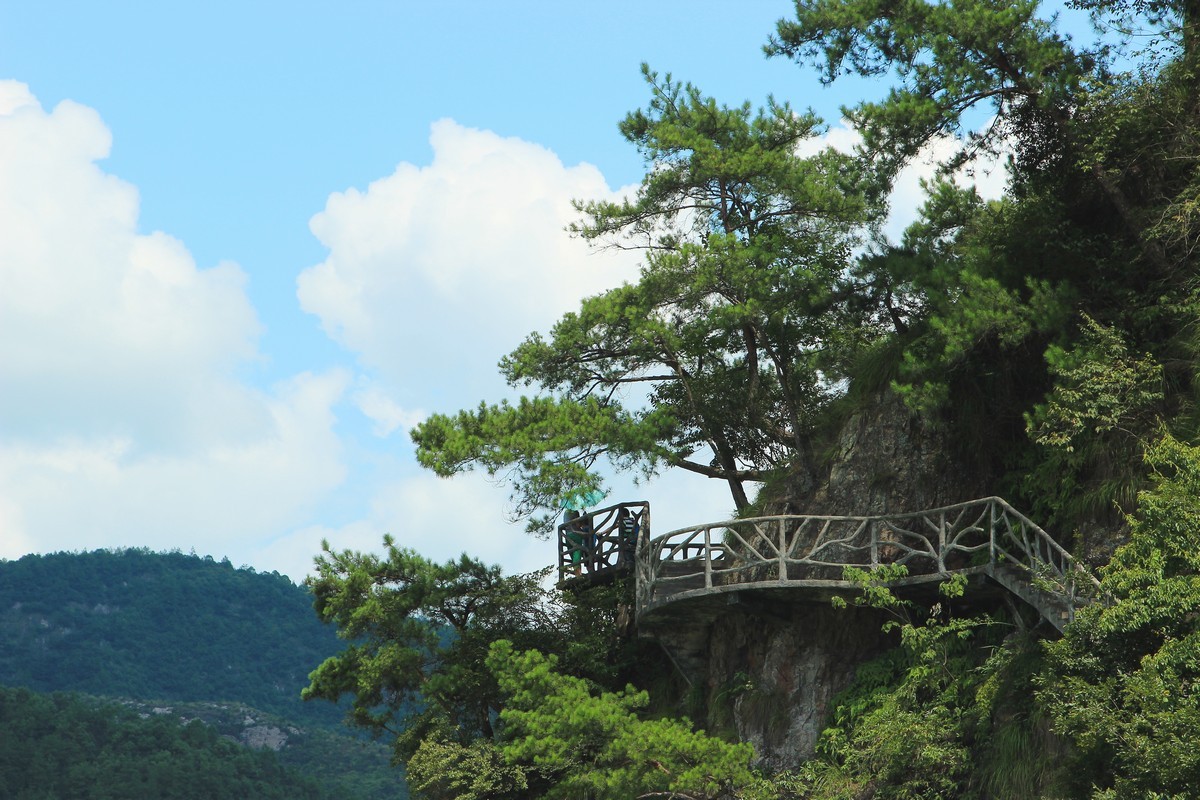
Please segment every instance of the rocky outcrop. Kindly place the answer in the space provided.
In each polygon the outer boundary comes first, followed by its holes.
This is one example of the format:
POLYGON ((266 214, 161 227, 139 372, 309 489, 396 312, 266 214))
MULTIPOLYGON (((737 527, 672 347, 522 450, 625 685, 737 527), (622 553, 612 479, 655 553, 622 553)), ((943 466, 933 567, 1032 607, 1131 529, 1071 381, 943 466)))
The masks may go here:
POLYGON ((739 739, 753 744, 763 764, 774 769, 793 767, 812 755, 820 734, 827 724, 832 700, 851 683, 856 666, 896 643, 881 633, 882 618, 875 610, 859 608, 835 609, 827 604, 809 604, 774 609, 770 614, 757 613, 752 609, 738 609, 715 621, 711 629, 707 680, 713 694, 709 705, 717 715, 729 714, 739 739))
POLYGON ((285 746, 288 740, 288 734, 278 727, 267 725, 255 725, 244 728, 239 737, 240 742, 251 749, 258 750, 269 749, 277 752, 285 746))
POLYGON ((243 705, 207 702, 193 702, 159 706, 135 700, 123 700, 123 704, 136 710, 143 719, 153 716, 176 716, 182 725, 197 721, 211 727, 227 740, 255 750, 267 749, 278 752, 303 737, 305 732, 299 728, 285 723, 282 719, 247 707, 243 705))
POLYGON ((798 470, 795 480, 786 481, 774 496, 763 498, 766 512, 843 515, 873 515, 924 510, 990 495, 990 477, 971 451, 971 445, 957 440, 948 424, 919 417, 907 408, 899 397, 889 391, 862 405, 843 425, 824 470, 798 470), (815 471, 818 478, 809 477, 815 471))
MULTIPOLYGON (((880 630, 885 619, 876 611, 860 608, 836 609, 826 603, 790 599, 782 590, 751 603, 732 602, 718 614, 695 618, 695 625, 678 624, 663 640, 669 650, 672 641, 680 643, 675 650, 694 654, 689 660, 676 655, 678 664, 691 663, 692 681, 701 680, 709 701, 710 725, 734 728, 740 739, 754 743, 762 761, 773 768, 793 767, 810 757, 832 709, 832 700, 852 682, 858 666, 897 643, 880 630)), ((900 398, 888 392, 861 406, 844 424, 823 469, 803 468, 760 503, 764 514, 876 515, 902 513, 944 506, 990 494, 991 478, 947 426, 925 420, 910 412, 900 398)))

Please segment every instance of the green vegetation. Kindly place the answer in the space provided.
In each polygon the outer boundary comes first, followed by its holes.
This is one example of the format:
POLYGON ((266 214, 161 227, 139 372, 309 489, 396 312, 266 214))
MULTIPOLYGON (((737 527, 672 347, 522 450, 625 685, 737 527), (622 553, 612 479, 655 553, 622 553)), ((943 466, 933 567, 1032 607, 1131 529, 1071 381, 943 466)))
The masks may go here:
POLYGON ((535 396, 431 418, 412 431, 421 462, 444 476, 472 468, 512 476, 515 505, 541 531, 564 494, 601 483, 599 464, 646 474, 674 467, 723 481, 740 510, 752 503, 747 485, 786 474, 819 476, 822 444, 850 406, 890 384, 918 412, 958 432, 996 488, 1064 531, 1088 522, 1119 523, 1145 478, 1140 444, 1164 420, 1186 441, 1195 430, 1197 178, 1197 10, 1188 3, 1078 2, 1110 34, 1079 44, 1060 33, 1036 2, 880 3, 870 0, 798 2, 795 19, 781 21, 766 50, 816 68, 828 83, 848 73, 892 81, 888 95, 845 110, 864 138, 853 155, 815 147, 822 122, 772 99, 761 109, 721 105, 694 87, 646 70, 650 104, 624 118, 620 131, 645 157, 647 173, 634 199, 621 203, 580 202, 576 234, 597 244, 646 250, 640 280, 586 300, 546 337, 534 333, 500 364, 511 385, 534 388, 535 396), (934 144, 947 153, 916 223, 895 243, 879 236, 887 189, 917 154, 934 144), (1003 198, 986 202, 951 176, 982 154, 1007 155, 1010 183, 1003 198), (1124 366, 1105 381, 1102 365, 1124 366))
POLYGON ((463 744, 496 736, 495 718, 505 706, 505 694, 487 662, 490 645, 502 638, 521 648, 555 654, 572 674, 585 676, 603 685, 619 684, 646 670, 662 671, 666 668, 655 652, 620 634, 617 621, 629 586, 600 587, 570 596, 542 588, 547 571, 510 577, 467 556, 440 565, 399 546, 385 539, 386 556, 326 550, 310 583, 320 619, 333 624, 350 643, 341 653, 326 660, 312 674, 305 698, 335 701, 350 695, 352 721, 375 734, 393 738, 397 760, 408 760, 426 738, 463 744))
POLYGON ((896 78, 895 88, 882 101, 861 103, 850 112, 864 134, 863 155, 872 157, 884 181, 926 143, 994 115, 982 132, 968 135, 945 167, 959 166, 972 152, 1006 152, 1011 156, 1009 189, 1000 201, 982 203, 974 193, 944 181, 932 187, 921 219, 898 246, 882 246, 871 267, 894 273, 914 312, 907 332, 897 332, 903 353, 897 386, 915 408, 954 415, 953 424, 986 455, 997 486, 1064 530, 1095 519, 1119 521, 1114 504, 1127 513, 1145 476, 1138 453, 1163 419, 1188 440, 1195 434, 1195 295, 1196 83, 1198 9, 1191 3, 1079 2, 1109 36, 1078 44, 1057 33, 1036 2, 880 5, 866 0, 825 0, 797 6, 797 19, 781 23, 769 51, 818 66, 828 82, 847 72, 896 78), (1100 381, 1088 363, 1127 367, 1111 381, 1100 381))
POLYGON ((140 549, 31 556, 0 564, 0 683, 43 691, 68 691, 151 700, 232 700, 293 719, 327 725, 339 723, 336 711, 304 704, 298 696, 313 665, 339 648, 338 638, 312 618, 312 596, 283 576, 233 568, 231 563, 177 553, 159 554, 140 549))
MULTIPOLYGON (((316 725, 301 727, 293 720, 266 713, 238 703, 218 702, 148 702, 119 699, 120 706, 136 711, 140 716, 154 715, 182 721, 202 723, 223 738, 252 749, 273 750, 280 765, 316 785, 326 794, 347 800, 401 800, 407 796, 404 778, 393 766, 390 750, 379 743, 367 741, 342 727, 328 728, 316 725)), ((90 698, 96 702, 112 702, 102 699, 90 698)))
POLYGON ((1006 633, 1000 620, 942 614, 922 621, 873 581, 885 576, 862 575, 865 602, 898 610, 902 647, 859 669, 854 684, 838 701, 833 723, 823 737, 820 756, 795 775, 781 776, 780 784, 806 798, 896 797, 995 798, 1192 798, 1200 775, 1200 704, 1193 689, 1200 681, 1200 629, 1200 449, 1167 436, 1148 448, 1147 459, 1153 471, 1152 486, 1140 494, 1129 537, 1102 571, 1104 602, 1085 607, 1060 641, 1040 641, 1023 632, 1006 633))
POLYGON ((1086 608, 1062 640, 1048 645, 1049 665, 1040 697, 1059 730, 1071 738, 1081 792, 1089 787, 1095 800, 1123 797, 1187 797, 1200 782, 1200 760, 1196 746, 1200 739, 1200 628, 1196 622, 1200 603, 1200 449, 1167 437, 1150 448, 1148 459, 1155 472, 1153 486, 1142 493, 1129 540, 1102 571, 1102 586, 1113 602, 1086 608))
POLYGON ((825 800, 853 800, 860 797, 899 798, 978 798, 1037 797, 1056 786, 1060 768, 1054 765, 1047 737, 1039 738, 1038 711, 1030 701, 1042 663, 1038 641, 996 616, 960 612, 955 606, 965 589, 965 578, 960 575, 940 586, 942 598, 930 609, 896 597, 883 583, 907 573, 904 567, 890 566, 871 572, 847 568, 847 579, 858 583, 863 591, 858 603, 887 611, 890 616, 882 631, 898 634, 900 646, 859 667, 852 684, 835 701, 831 724, 822 734, 817 756, 796 773, 776 778, 785 795, 825 800))
MULTIPOLYGON (((325 550, 307 595, 284 579, 190 557, 128 552, 24 559, 0 568, 0 682, 169 699, 234 699, 292 716, 298 687, 307 699, 350 700, 351 721, 385 740, 424 798, 837 798, 1189 798, 1200 783, 1200 468, 1200 0, 1074 0, 1098 27, 1096 37, 1070 39, 1034 0, 808 0, 777 26, 766 52, 814 68, 830 84, 849 74, 887 82, 887 94, 845 110, 863 138, 852 154, 817 146, 823 122, 778 100, 730 106, 644 67, 649 99, 619 126, 645 159, 646 175, 632 199, 618 203, 579 200, 575 234, 595 244, 645 250, 639 279, 586 300, 544 336, 534 332, 499 365, 507 381, 533 395, 432 417, 412 431, 421 463, 444 476, 475 468, 512 478, 514 506, 544 533, 564 498, 600 487, 605 468, 645 475, 676 468, 722 482, 740 511, 771 505, 770 486, 820 484, 831 443, 847 415, 891 392, 970 455, 977 475, 1090 556, 1114 553, 1102 572, 1102 594, 1057 641, 1046 642, 1017 607, 968 610, 954 581, 930 608, 902 601, 879 584, 889 573, 855 573, 864 603, 894 616, 881 632, 896 647, 861 667, 836 703, 815 757, 792 773, 762 774, 723 716, 717 736, 695 728, 708 709, 670 680, 671 665, 629 636, 631 588, 625 583, 567 594, 544 589, 545 574, 509 576, 468 556, 440 565, 385 540, 384 556, 325 550), (916 221, 897 242, 881 236, 887 194, 901 170, 925 150, 946 153, 916 221), (982 154, 1006 157, 1009 181, 1002 198, 987 201, 954 177, 982 154), (345 641, 339 655, 328 633, 292 614, 310 602, 345 641)), ((22 750, 37 734, 17 729, 0 752, 84 785, 91 762, 22 750)), ((169 776, 154 756, 110 772, 140 786, 193 774, 191 755, 169 776)), ((65 709, 94 751, 141 734, 93 735, 107 725, 65 709)), ((178 754, 215 731, 161 722, 178 754)), ((232 780, 275 763, 245 750, 229 751, 232 780)), ((55 701, 18 694, 51 729, 55 701)), ((745 676, 730 676, 723 695, 752 694, 745 676)))
MULTIPOLYGON (((1132 787, 1176 788, 1194 785, 1194 759, 1182 757, 1197 741, 1191 697, 1200 578, 1200 451, 1167 439, 1149 451, 1158 486, 1143 494, 1131 541, 1105 570, 1104 591, 1118 602, 1087 609, 1063 641, 1045 647, 1019 615, 979 616, 956 613, 963 583, 950 581, 932 610, 902 601, 878 584, 901 574, 851 572, 864 588, 861 602, 895 612, 882 633, 899 633, 900 647, 859 668, 854 685, 839 698, 818 757, 799 772, 766 778, 744 768, 748 753, 692 730, 687 719, 666 719, 663 704, 647 717, 648 696, 629 687, 613 691, 617 670, 598 669, 597 635, 619 644, 612 627, 621 589, 613 590, 582 618, 566 619, 558 597, 525 578, 510 581, 468 559, 436 567, 406 551, 392 551, 391 559, 418 569, 407 578, 374 558, 344 553, 339 560, 353 571, 327 570, 319 582, 341 605, 326 618, 354 620, 354 634, 366 642, 314 672, 314 695, 336 697, 335 688, 376 703, 395 694, 398 678, 439 688, 419 727, 405 728, 398 742, 420 796, 431 798, 652 796, 674 792, 683 797, 927 798, 1168 796, 1130 793, 1132 787), (503 631, 546 648, 593 655, 569 670, 592 675, 590 681, 565 674, 557 658, 495 640, 481 670, 480 649, 501 634, 496 618, 507 621, 503 631), (460 638, 440 636, 450 597, 470 608, 494 610, 466 620, 460 638), (453 725, 454 711, 469 689, 486 713, 487 725, 453 725), (323 673, 346 679, 315 693, 323 673), (403 639, 392 638, 402 618, 413 626, 403 639), (519 615, 496 614, 501 602, 522 610, 519 615), (489 578, 462 592, 472 574, 489 578), (421 673, 396 669, 401 663, 421 666, 421 673), (416 597, 434 598, 438 605, 414 603, 416 597)), ((645 668, 635 676, 644 684, 656 676, 645 668)))
POLYGON ((506 732, 498 744, 489 739, 475 739, 466 745, 437 737, 424 739, 408 763, 413 789, 428 799, 485 798, 496 800, 525 798, 632 797, 672 796, 694 798, 726 797, 731 788, 757 781, 749 766, 754 751, 747 745, 731 744, 692 730, 688 719, 642 719, 637 712, 648 705, 648 695, 628 687, 622 692, 596 692, 588 681, 560 673, 557 658, 532 651, 516 652, 509 641, 499 639, 491 647, 486 663, 508 705, 499 715, 506 732))
MULTIPOLYGON (((128 550, 53 554, 0 563, 0 684, 42 692, 72 692, 113 699, 146 714, 203 721, 215 733, 240 741, 248 728, 259 727, 287 732, 286 744, 271 758, 313 781, 324 794, 363 799, 404 797, 403 778, 391 768, 389 750, 343 727, 341 710, 325 704, 305 704, 299 696, 315 663, 339 650, 339 639, 312 616, 313 595, 282 576, 235 568, 228 562, 175 553, 128 550)), ((46 708, 36 696, 31 707, 46 708)))
POLYGON ((428 798, 629 797, 679 792, 684 797, 715 798, 756 779, 749 767, 753 750, 693 731, 688 720, 640 717, 650 698, 622 681, 670 668, 620 632, 621 604, 628 601, 629 587, 620 585, 567 595, 540 588, 544 573, 509 577, 468 557, 438 565, 386 540, 386 557, 326 550, 311 581, 320 617, 335 624, 353 643, 314 672, 305 697, 335 700, 348 693, 353 699, 354 721, 377 734, 393 737, 397 758, 406 761, 414 787, 428 798))
POLYGON ((76 800, 140 800, 151 797, 163 800, 198 798, 320 800, 336 796, 322 791, 315 782, 282 767, 273 752, 251 750, 222 739, 211 727, 197 721, 185 725, 169 717, 142 718, 132 710, 112 705, 103 705, 66 695, 40 695, 25 689, 0 689, 0 795, 13 800, 40 800, 44 798, 72 798, 76 800))
POLYGON ((562 601, 469 561, 392 577, 386 566, 347 553, 315 585, 323 615, 360 643, 321 670, 314 696, 356 695, 361 720, 429 683, 428 712, 438 719, 404 744, 421 794, 431 798, 507 797, 1070 798, 1183 798, 1200 785, 1200 396, 1200 274, 1200 4, 1195 0, 1078 0, 1068 6, 1091 17, 1097 36, 1070 39, 1035 1, 811 0, 778 25, 766 52, 816 68, 827 83, 852 75, 887 81, 888 94, 845 110, 863 138, 852 155, 812 147, 821 122, 772 99, 761 109, 726 106, 646 67, 650 104, 624 118, 620 131, 646 158, 646 178, 628 203, 580 202, 576 234, 596 243, 646 250, 640 279, 585 301, 544 337, 534 333, 500 364, 506 378, 535 396, 431 418, 412 432, 421 462, 444 476, 472 468, 512 476, 515 506, 543 531, 562 498, 600 485, 602 466, 644 474, 675 467, 724 482, 741 511, 753 507, 749 484, 819 483, 826 450, 845 415, 891 391, 964 448, 981 480, 1034 513, 1070 547, 1086 538, 1086 557, 1111 553, 1099 602, 1082 612, 1061 641, 1045 643, 1016 607, 964 614, 955 583, 932 609, 905 604, 878 585, 881 574, 856 574, 866 603, 896 616, 881 634, 898 637, 895 649, 863 667, 838 701, 816 758, 793 774, 759 776, 746 769, 747 753, 676 720, 683 697, 648 701, 615 672, 570 658, 572 643, 593 634, 566 621, 562 601), (903 168, 924 151, 947 153, 916 221, 897 243, 880 236, 887 192, 903 168), (1003 197, 987 201, 953 177, 981 155, 1006 156, 1009 181, 1003 197), (472 608, 520 608, 518 616, 481 613, 458 625, 440 608, 463 579, 474 587, 472 608))
MULTIPOLYGON (((871 212, 857 161, 830 149, 802 158, 797 151, 821 131, 817 118, 773 102, 764 110, 722 107, 692 86, 644 70, 651 95, 649 107, 629 114, 620 131, 644 156, 648 170, 635 199, 621 203, 580 203, 584 218, 575 231, 585 239, 646 250, 641 280, 589 299, 555 326, 549 341, 534 333, 500 365, 511 385, 538 385, 545 394, 448 416, 435 415, 412 431, 421 463, 444 476, 477 465, 492 474, 513 472, 516 507, 527 514, 556 509, 559 499, 580 487, 595 488, 601 479, 593 468, 602 456, 619 467, 649 474, 670 466, 724 481, 738 509, 750 504, 744 485, 795 459, 811 461, 815 422, 855 354, 878 334, 870 313, 838 280, 871 212), (625 404, 623 389, 648 386, 649 404, 625 404)), ((535 517, 533 529, 546 529, 550 517, 535 517)))
POLYGON ((491 646, 487 662, 509 703, 500 716, 508 729, 502 751, 508 763, 529 764, 547 785, 543 797, 570 798, 585 796, 636 797, 675 793, 697 798, 722 796, 754 779, 748 766, 754 750, 748 745, 729 744, 691 729, 688 719, 640 719, 636 712, 648 705, 648 696, 629 687, 623 691, 594 693, 586 681, 556 672, 557 661, 534 651, 514 652, 511 643, 501 640, 491 646))

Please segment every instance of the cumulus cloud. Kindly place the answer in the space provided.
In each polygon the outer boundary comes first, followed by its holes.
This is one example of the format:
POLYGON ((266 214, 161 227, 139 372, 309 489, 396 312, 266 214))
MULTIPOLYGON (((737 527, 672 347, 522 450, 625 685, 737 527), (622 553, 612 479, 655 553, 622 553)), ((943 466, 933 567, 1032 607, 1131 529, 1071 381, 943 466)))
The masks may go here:
POLYGON ((564 166, 554 153, 538 145, 441 120, 431 126, 432 164, 422 167, 402 162, 391 175, 374 182, 364 191, 353 189, 331 195, 324 210, 311 220, 310 229, 330 251, 325 261, 303 272, 297 283, 301 307, 319 318, 325 331, 381 374, 401 404, 441 408, 473 402, 481 386, 493 386, 496 361, 531 331, 545 329, 582 298, 635 278, 640 259, 634 254, 593 251, 563 230, 578 217, 570 205, 574 198, 615 198, 599 171, 590 165, 564 166))
MULTIPOLYGON (((250 542, 303 519, 312 511, 313 500, 340 482, 345 475, 330 409, 345 388, 345 375, 335 373, 323 376, 303 375, 285 383, 274 396, 261 399, 269 420, 263 435, 236 442, 218 442, 181 453, 148 452, 129 436, 61 438, 53 442, 10 445, 0 451, 0 486, 21 508, 19 533, 25 550, 89 549, 114 546, 193 547, 201 552, 245 560, 250 542)), ((21 553, 0 552, 0 556, 12 557, 21 553)), ((15 547, 6 537, 4 550, 15 547)))
MULTIPOLYGON (((564 166, 555 154, 539 145, 443 120, 431 125, 432 162, 425 167, 406 163, 365 189, 334 193, 309 227, 329 251, 327 259, 300 275, 297 293, 303 308, 318 317, 326 333, 356 354, 369 374, 352 399, 382 437, 412 426, 425 416, 421 409, 452 412, 503 392, 495 363, 533 330, 544 331, 585 297, 636 279, 642 256, 637 253, 593 250, 564 231, 579 216, 572 206, 573 199, 616 199, 632 189, 610 189, 600 172, 590 165, 564 166)), ((554 562, 554 545, 525 535, 522 523, 508 524, 508 489, 476 473, 445 480, 426 472, 388 478, 374 489, 364 515, 343 525, 308 526, 271 545, 277 553, 312 551, 324 537, 336 548, 376 550, 384 533, 430 557, 442 560, 466 552, 515 572, 531 570, 554 562)))
MULTIPOLYGON (((577 217, 570 200, 616 198, 630 189, 610 190, 599 171, 588 165, 565 167, 553 153, 538 145, 441 120, 431 127, 432 161, 427 167, 404 163, 363 190, 352 189, 331 195, 324 210, 312 218, 309 227, 330 253, 324 261, 300 274, 297 293, 303 309, 317 316, 327 334, 356 354, 372 378, 363 378, 352 400, 372 423, 375 434, 384 437, 420 422, 424 408, 448 413, 498 395, 496 361, 532 330, 544 330, 586 296, 637 278, 639 253, 595 252, 563 231, 577 217)), ((444 560, 465 551, 513 570, 528 570, 554 561, 554 546, 528 538, 518 526, 504 524, 508 491, 473 473, 444 481, 426 473, 390 479, 374 489, 368 513, 348 524, 308 526, 271 545, 283 560, 285 552, 315 552, 323 537, 339 548, 375 550, 384 532, 430 557, 444 560)), ((656 531, 728 517, 732 506, 724 487, 688 475, 667 474, 646 486, 635 487, 623 476, 614 481, 613 501, 642 497, 656 504, 656 531)), ((939 143, 899 177, 887 231, 895 237, 913 220, 920 202, 919 179, 934 175, 933 160, 952 144, 939 143)), ((851 151, 860 136, 843 124, 810 145, 851 151)), ((308 569, 308 560, 291 568, 308 569)))
POLYGON ((431 474, 418 474, 389 481, 376 490, 363 517, 342 525, 308 525, 262 547, 258 561, 280 565, 278 569, 296 580, 311 572, 313 554, 319 553, 324 540, 336 551, 382 552, 382 536, 391 533, 399 546, 409 548, 430 559, 440 562, 458 558, 464 552, 486 563, 501 565, 507 573, 530 572, 555 563, 555 545, 526 535, 522 526, 505 522, 507 489, 476 473, 441 479, 431 474))
POLYGON ((406 409, 400 406, 383 387, 363 379, 363 385, 353 395, 353 400, 358 409, 373 422, 373 432, 377 437, 385 438, 398 431, 407 431, 419 424, 427 415, 422 409, 406 409))
POLYGON ((217 407, 249 426, 260 423, 257 405, 227 381, 213 381, 253 354, 260 326, 244 292, 245 275, 233 263, 199 271, 183 244, 163 233, 137 234, 138 198, 135 188, 104 172, 94 162, 109 155, 110 134, 94 111, 66 100, 47 114, 25 90, 20 102, 11 102, 24 86, 5 83, 11 112, 0 118, 0 284, 0 373, 12 389, 0 394, 0 422, 6 435, 44 438, 67 429, 84 436, 121 431, 144 443, 148 437, 159 443, 202 440, 215 433, 195 406, 217 407))
POLYGON ((0 81, 0 300, 0 543, 0 558, 25 552, 133 544, 164 548, 186 542, 229 555, 244 537, 296 521, 301 510, 343 479, 332 411, 350 380, 346 374, 302 375, 267 392, 239 381, 236 372, 258 357, 259 320, 245 293, 246 274, 232 262, 199 269, 184 244, 163 232, 139 233, 137 189, 96 165, 109 154, 111 135, 95 110, 66 100, 48 113, 22 83, 0 81))
MULTIPOLYGON (((882 230, 891 241, 899 241, 905 229, 917 219, 920 208, 925 203, 925 192, 921 183, 936 178, 939 165, 954 155, 962 145, 960 141, 948 136, 932 140, 897 176, 889 200, 889 214, 882 230)), ((983 199, 997 199, 1002 196, 1009 177, 1003 158, 987 157, 981 158, 959 170, 953 177, 961 186, 973 185, 983 199)), ((813 154, 826 146, 847 154, 861 143, 861 135, 843 119, 839 125, 833 126, 823 135, 806 141, 800 147, 801 154, 813 154)))
MULTIPOLYGON (((362 518, 339 526, 321 525, 306 526, 265 546, 256 561, 280 565, 277 569, 297 579, 308 573, 324 539, 336 550, 380 552, 383 534, 392 534, 398 545, 412 549, 438 562, 453 559, 465 552, 489 564, 500 564, 508 573, 527 572, 556 564, 556 544, 525 535, 523 523, 506 522, 508 487, 475 472, 444 480, 426 472, 389 481, 376 490, 362 518)), ((652 505, 653 529, 656 535, 686 526, 732 518, 734 505, 722 482, 701 480, 677 471, 665 474, 644 485, 636 486, 627 478, 617 478, 604 504, 647 499, 652 505)))

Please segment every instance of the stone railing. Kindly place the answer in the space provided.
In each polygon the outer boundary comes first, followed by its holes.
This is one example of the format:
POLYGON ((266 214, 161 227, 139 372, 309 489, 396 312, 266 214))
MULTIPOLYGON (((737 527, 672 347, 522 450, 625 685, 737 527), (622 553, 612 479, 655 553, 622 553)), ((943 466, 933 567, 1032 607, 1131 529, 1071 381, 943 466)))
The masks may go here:
POLYGON ((974 567, 984 567, 1006 587, 1015 576, 1040 592, 1061 601, 1070 612, 1097 593, 1098 581, 1046 532, 999 497, 991 497, 917 513, 873 516, 788 515, 738 519, 685 527, 652 539, 644 534, 637 543, 637 615, 670 602, 740 586, 850 586, 843 578, 845 566, 868 569, 887 564, 905 565, 909 576, 945 576, 974 567))
POLYGON ((558 526, 558 573, 560 583, 577 577, 606 578, 620 573, 633 571, 635 551, 638 540, 647 536, 650 529, 650 510, 648 501, 637 501, 617 504, 586 513, 558 526))

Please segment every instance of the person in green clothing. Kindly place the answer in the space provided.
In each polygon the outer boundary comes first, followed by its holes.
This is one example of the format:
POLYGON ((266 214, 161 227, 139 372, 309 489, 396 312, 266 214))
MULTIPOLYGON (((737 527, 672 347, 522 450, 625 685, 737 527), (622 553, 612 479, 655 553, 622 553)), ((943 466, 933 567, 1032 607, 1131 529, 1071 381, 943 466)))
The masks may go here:
POLYGON ((571 526, 564 531, 566 543, 570 549, 572 571, 576 576, 583 572, 592 573, 597 566, 594 562, 597 548, 597 543, 592 520, 584 514, 585 507, 596 504, 605 497, 605 492, 598 489, 574 491, 563 497, 559 506, 565 510, 562 527, 571 526))
MULTIPOLYGON (((583 529, 567 527, 565 531, 566 542, 570 546, 571 570, 576 577, 581 574, 585 541, 587 537, 587 533, 583 529)), ((581 515, 579 511, 571 509, 565 509, 563 522, 565 526, 579 519, 581 515)))

